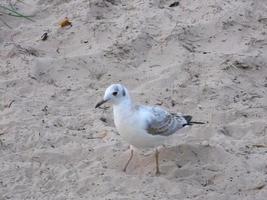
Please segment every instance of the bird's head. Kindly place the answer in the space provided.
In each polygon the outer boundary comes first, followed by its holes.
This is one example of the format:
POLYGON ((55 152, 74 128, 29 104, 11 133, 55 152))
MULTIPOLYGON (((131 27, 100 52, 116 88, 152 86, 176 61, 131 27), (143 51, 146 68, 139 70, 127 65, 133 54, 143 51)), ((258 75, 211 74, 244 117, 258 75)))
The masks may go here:
POLYGON ((111 84, 106 90, 104 95, 103 100, 102 100, 96 104, 95 108, 97 108, 103 104, 107 102, 109 102, 115 105, 116 105, 123 101, 124 100, 129 98, 129 95, 127 90, 123 85, 119 84, 111 84))

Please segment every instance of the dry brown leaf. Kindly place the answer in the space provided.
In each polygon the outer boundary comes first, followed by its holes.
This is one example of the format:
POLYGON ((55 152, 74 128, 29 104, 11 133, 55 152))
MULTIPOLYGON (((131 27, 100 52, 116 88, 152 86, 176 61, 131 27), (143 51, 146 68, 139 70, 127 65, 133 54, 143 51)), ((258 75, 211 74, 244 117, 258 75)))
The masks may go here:
POLYGON ((68 26, 72 26, 72 24, 66 16, 64 19, 65 20, 62 20, 59 24, 61 28, 68 26))

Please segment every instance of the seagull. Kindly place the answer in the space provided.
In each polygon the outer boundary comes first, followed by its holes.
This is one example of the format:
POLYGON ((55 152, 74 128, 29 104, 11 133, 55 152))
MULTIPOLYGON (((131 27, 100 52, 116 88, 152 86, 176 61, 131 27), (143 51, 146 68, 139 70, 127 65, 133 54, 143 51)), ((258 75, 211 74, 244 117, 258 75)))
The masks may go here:
POLYGON ((195 122, 191 121, 193 116, 187 115, 183 115, 179 114, 171 113, 158 106, 151 106, 141 105, 135 104, 132 100, 128 91, 126 87, 121 84, 111 84, 106 90, 103 98, 100 102, 96 104, 95 108, 99 107, 103 104, 108 102, 113 105, 114 122, 117 129, 123 140, 130 144, 130 156, 123 169, 124 173, 133 157, 134 152, 134 148, 155 148, 156 171, 156 175, 160 175, 159 164, 159 147, 164 146, 164 141, 170 136, 178 132, 178 130, 186 126, 196 124, 205 124, 202 122, 195 122))

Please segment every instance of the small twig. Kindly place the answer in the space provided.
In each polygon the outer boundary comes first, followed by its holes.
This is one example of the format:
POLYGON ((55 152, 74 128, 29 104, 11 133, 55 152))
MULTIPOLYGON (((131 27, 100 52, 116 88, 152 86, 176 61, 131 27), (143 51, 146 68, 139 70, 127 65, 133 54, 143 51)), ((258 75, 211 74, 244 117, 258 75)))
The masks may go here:
POLYGON ((107 135, 107 133, 103 133, 103 135, 101 136, 92 137, 94 136, 85 137, 88 139, 102 139, 106 137, 107 135))
POLYGON ((252 189, 256 190, 260 190, 263 189, 266 185, 264 183, 260 185, 252 189))
POLYGON ((11 106, 15 101, 16 100, 12 100, 7 106, 9 109, 11 106))
POLYGON ((97 137, 86 137, 86 139, 103 139, 103 137, 99 136, 97 137))
POLYGON ((37 80, 37 78, 29 74, 28 73, 28 77, 34 80, 37 80))
POLYGON ((193 45, 189 44, 188 45, 182 44, 183 47, 187 50, 192 53, 193 52, 195 52, 195 47, 193 45), (190 45, 190 46, 189 47, 189 45, 190 45))
POLYGON ((260 184, 257 186, 253 188, 247 190, 260 190, 264 188, 265 188, 266 184, 265 183, 261 183, 263 184, 260 184))
MULTIPOLYGON (((21 17, 23 16, 8 13, 7 15, 17 17, 21 17)), ((22 17, 30 17, 34 17, 34 15, 25 15, 22 17)), ((5 12, 4 14, 6 14, 5 12)))
POLYGON ((2 8, 9 11, 14 13, 18 15, 17 17, 22 17, 31 21, 34 22, 34 20, 29 17, 24 15, 20 13, 5 6, 0 5, 0 8, 2 8))
POLYGON ((261 144, 253 144, 252 147, 261 148, 267 148, 267 145, 261 144))

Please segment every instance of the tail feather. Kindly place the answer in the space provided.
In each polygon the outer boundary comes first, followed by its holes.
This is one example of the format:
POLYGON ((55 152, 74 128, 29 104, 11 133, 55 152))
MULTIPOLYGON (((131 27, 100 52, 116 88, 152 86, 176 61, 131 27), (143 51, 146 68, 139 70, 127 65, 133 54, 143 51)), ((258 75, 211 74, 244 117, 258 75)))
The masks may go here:
POLYGON ((188 125, 199 124, 206 124, 204 122, 192 121, 190 120, 192 120, 192 116, 188 115, 183 116, 183 117, 186 121, 188 123, 184 125, 188 125))
POLYGON ((191 121, 192 119, 192 116, 188 115, 183 116, 183 117, 186 121, 188 125, 191 121))
POLYGON ((191 121, 191 123, 190 121, 188 125, 199 124, 207 124, 204 122, 191 121))

